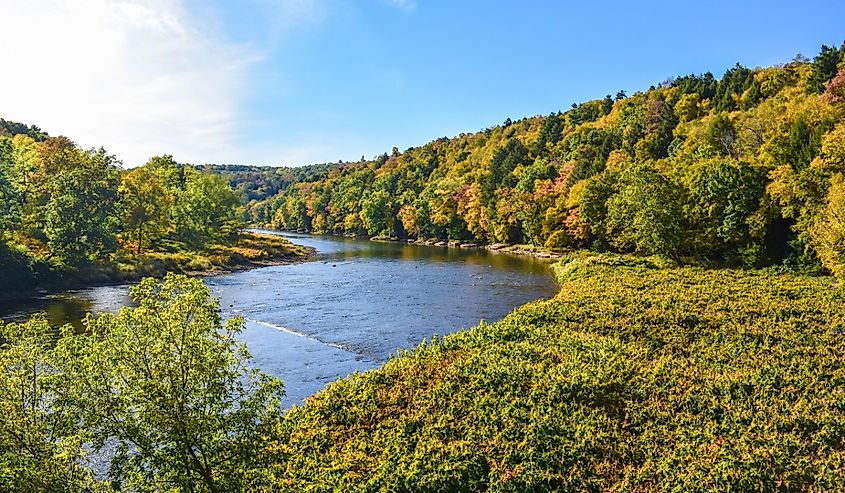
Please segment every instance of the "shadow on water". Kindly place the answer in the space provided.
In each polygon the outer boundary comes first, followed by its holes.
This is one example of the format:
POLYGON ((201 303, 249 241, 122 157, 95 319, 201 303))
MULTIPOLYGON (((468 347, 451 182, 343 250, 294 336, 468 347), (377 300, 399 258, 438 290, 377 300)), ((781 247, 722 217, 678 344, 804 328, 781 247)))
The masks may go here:
MULTIPOLYGON (((557 290, 546 261, 480 250, 375 242, 333 237, 280 233, 294 242, 318 250, 314 260, 306 263, 262 268, 207 278, 206 282, 220 299, 224 317, 243 316, 246 324, 240 339, 248 345, 256 366, 283 379, 286 387, 285 405, 297 403, 339 377, 373 368, 384 362, 399 349, 415 347, 423 340, 477 324, 480 320, 497 321, 515 307, 540 298, 553 296, 557 290)), ((73 323, 78 327, 86 312, 115 311, 128 303, 128 286, 107 286, 50 295, 0 308, 0 318, 20 320, 42 310, 53 324, 73 323)))
POLYGON ((0 320, 20 322, 25 321, 34 314, 39 313, 44 315, 50 324, 57 327, 70 324, 79 330, 83 328, 82 321, 88 313, 115 312, 120 308, 131 304, 128 294, 129 285, 111 285, 45 295, 17 300, 13 299, 0 301, 0 320))

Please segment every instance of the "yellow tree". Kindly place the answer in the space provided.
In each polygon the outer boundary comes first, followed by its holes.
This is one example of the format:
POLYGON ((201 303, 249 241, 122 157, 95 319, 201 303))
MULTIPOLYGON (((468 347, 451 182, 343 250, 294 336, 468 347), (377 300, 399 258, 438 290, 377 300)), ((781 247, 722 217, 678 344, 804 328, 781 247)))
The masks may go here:
POLYGON ((466 223, 467 230, 472 234, 475 239, 483 241, 486 239, 489 228, 489 213, 487 208, 484 204, 481 187, 477 182, 464 187, 458 195, 457 204, 457 211, 466 223))
POLYGON ((841 175, 836 175, 827 197, 827 203, 811 229, 811 237, 813 245, 823 266, 828 269, 835 275, 840 277, 845 275, 845 181, 841 175))
POLYGON ((398 212, 398 217, 402 224, 404 231, 410 236, 417 237, 420 233, 420 227, 417 222, 416 217, 416 211, 412 205, 403 205, 398 212))

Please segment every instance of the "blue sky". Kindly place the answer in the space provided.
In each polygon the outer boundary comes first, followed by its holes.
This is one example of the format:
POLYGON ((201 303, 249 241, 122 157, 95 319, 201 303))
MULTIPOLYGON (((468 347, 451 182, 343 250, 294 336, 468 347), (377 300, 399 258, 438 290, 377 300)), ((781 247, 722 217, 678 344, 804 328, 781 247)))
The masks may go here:
POLYGON ((719 76, 736 62, 753 67, 786 62, 799 52, 812 57, 821 45, 845 42, 845 1, 770 2, 545 2, 385 0, 44 0, 34 7, 18 1, 0 0, 14 14, 0 21, 0 38, 26 35, 40 39, 34 48, 52 51, 61 66, 48 69, 23 58, 11 60, 23 69, 14 82, 0 82, 0 116, 38 124, 50 132, 66 134, 85 146, 104 146, 133 167, 153 154, 170 153, 181 161, 293 165, 371 157, 396 146, 403 150, 438 137, 478 130, 504 120, 568 109, 570 104, 618 92, 642 90, 671 76, 710 71, 719 76))

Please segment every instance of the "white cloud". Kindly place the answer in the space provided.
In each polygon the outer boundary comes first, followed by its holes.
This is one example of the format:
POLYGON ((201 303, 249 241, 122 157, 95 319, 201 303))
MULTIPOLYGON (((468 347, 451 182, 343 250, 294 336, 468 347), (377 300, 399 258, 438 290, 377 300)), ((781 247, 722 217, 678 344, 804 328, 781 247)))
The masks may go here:
POLYGON ((3 75, 0 79, 0 117, 38 125, 52 134, 64 134, 85 147, 102 146, 122 159, 127 166, 142 164, 153 154, 171 153, 179 160, 193 162, 235 162, 240 160, 238 132, 245 118, 239 109, 248 92, 248 70, 260 58, 252 49, 227 42, 198 25, 198 12, 188 12, 181 0, 0 0, 0 44, 3 48, 3 75))

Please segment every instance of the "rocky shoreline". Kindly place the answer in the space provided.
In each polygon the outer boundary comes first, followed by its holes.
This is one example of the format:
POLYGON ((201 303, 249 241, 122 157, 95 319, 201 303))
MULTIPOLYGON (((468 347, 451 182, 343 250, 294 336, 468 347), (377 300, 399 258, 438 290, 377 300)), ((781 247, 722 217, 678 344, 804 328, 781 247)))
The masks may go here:
MULTIPOLYGON (((446 241, 438 240, 429 240, 423 239, 417 240, 409 239, 405 241, 409 244, 451 248, 472 249, 484 249, 493 252, 524 256, 531 256, 542 259, 556 260, 562 257, 561 253, 540 249, 525 245, 518 245, 502 243, 497 243, 486 245, 473 242, 463 242, 455 240, 446 241)), ((377 241, 385 241, 383 240, 374 240, 377 241)))
MULTIPOLYGON (((403 242, 409 244, 428 246, 451 248, 472 249, 484 249, 492 252, 503 253, 522 256, 530 256, 541 259, 550 260, 557 260, 563 257, 563 253, 547 250, 529 245, 511 244, 504 243, 482 244, 474 242, 467 242, 456 240, 451 240, 447 241, 436 239, 407 239, 403 240, 396 237, 380 236, 374 236, 367 239, 377 242, 403 242)), ((300 234, 312 234, 311 232, 301 228, 292 230, 283 230, 300 234)), ((343 235, 331 235, 351 238, 366 239, 368 238, 350 234, 343 235)))

